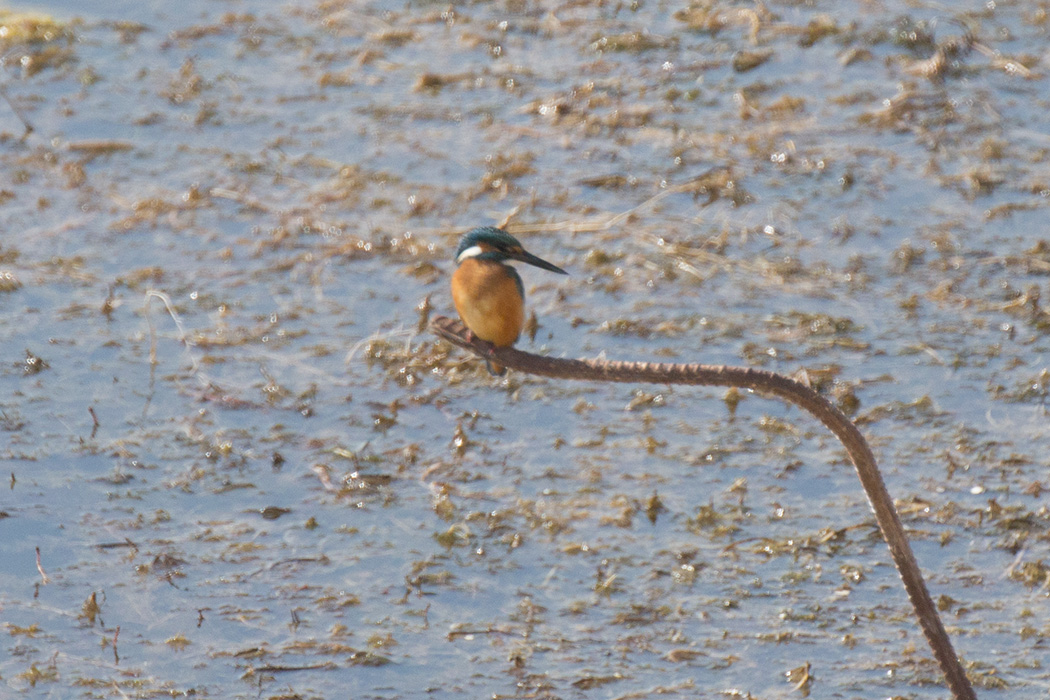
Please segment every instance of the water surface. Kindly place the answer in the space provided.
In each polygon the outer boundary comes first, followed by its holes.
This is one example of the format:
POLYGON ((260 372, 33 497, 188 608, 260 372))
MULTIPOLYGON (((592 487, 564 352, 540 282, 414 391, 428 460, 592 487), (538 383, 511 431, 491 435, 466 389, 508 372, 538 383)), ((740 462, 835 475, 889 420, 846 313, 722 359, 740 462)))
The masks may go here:
POLYGON ((480 363, 419 331, 427 313, 451 313, 447 281, 458 236, 476 224, 506 225, 532 251, 572 272, 569 278, 522 270, 539 331, 521 347, 556 355, 740 364, 807 376, 852 415, 872 441, 947 626, 982 698, 1038 696, 1050 681, 1040 660, 1047 631, 1047 277, 1050 267, 1046 10, 1035 3, 886 3, 845 8, 836 3, 590 2, 190 2, 179 3, 48 2, 32 21, 7 17, 0 124, 0 457, 7 489, 0 503, 0 620, 7 631, 0 686, 20 697, 408 698, 481 697, 946 697, 941 681, 844 451, 806 414, 750 395, 734 408, 722 390, 559 383, 515 375, 492 379, 480 363))

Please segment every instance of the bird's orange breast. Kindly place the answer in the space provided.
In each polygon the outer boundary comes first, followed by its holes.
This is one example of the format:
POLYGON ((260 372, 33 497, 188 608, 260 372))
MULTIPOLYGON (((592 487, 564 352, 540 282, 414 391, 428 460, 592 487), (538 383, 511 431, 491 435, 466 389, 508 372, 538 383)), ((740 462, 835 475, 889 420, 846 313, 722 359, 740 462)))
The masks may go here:
POLYGON ((478 337, 498 347, 512 346, 517 340, 524 325, 524 301, 513 269, 498 262, 468 258, 460 264, 453 275, 451 285, 454 304, 463 322, 478 337))

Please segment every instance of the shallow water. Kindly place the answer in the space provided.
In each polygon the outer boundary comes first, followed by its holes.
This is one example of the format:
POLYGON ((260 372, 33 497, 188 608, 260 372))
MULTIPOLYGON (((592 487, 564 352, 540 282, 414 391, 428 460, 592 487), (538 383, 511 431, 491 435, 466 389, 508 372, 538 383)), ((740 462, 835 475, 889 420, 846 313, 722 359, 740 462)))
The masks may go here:
POLYGON ((0 621, 8 633, 0 663, 0 692, 25 697, 399 698, 404 697, 946 697, 943 686, 844 451, 807 415, 751 395, 732 412, 722 390, 564 384, 521 376, 491 379, 481 363, 419 331, 425 313, 451 313, 447 281, 458 236, 476 224, 505 224, 533 252, 571 271, 568 278, 522 269, 539 330, 522 348, 559 355, 754 365, 809 377, 853 413, 873 444, 946 624, 982 698, 1035 697, 1050 685, 1041 657, 1047 634, 1047 313, 1040 302, 1050 268, 1046 7, 1036 3, 867 5, 632 2, 190 2, 180 3, 49 2, 38 35, 7 34, 3 46, 7 101, 0 100, 0 456, 7 488, 0 502, 0 621))

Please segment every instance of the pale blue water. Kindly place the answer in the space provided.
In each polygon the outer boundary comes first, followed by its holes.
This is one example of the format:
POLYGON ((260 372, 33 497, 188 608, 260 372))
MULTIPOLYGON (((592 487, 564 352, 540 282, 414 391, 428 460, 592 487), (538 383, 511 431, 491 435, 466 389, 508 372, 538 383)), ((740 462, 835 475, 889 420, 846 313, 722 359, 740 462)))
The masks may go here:
POLYGON ((718 32, 689 29, 676 15, 687 3, 468 3, 245 3, 50 3, 43 10, 76 22, 68 62, 24 78, 16 63, 25 47, 5 47, 6 93, 35 128, 27 138, 9 105, 0 101, 0 266, 21 284, 0 297, 0 589, 0 697, 475 697, 796 697, 786 673, 809 662, 813 697, 946 697, 843 450, 800 411, 751 396, 729 417, 721 390, 569 385, 517 376, 494 381, 461 352, 431 372, 431 336, 414 334, 422 299, 447 315, 450 259, 462 231, 509 217, 528 249, 572 271, 568 278, 521 270, 541 329, 523 348, 560 355, 756 364, 787 373, 830 368, 853 392, 934 594, 954 599, 944 620, 985 697, 1036 697, 1049 683, 1040 659, 1047 599, 1044 582, 1047 427, 1045 407, 1047 216, 1046 27, 1034 5, 769 5, 752 43, 750 4, 714 6, 726 25, 718 32), (922 22, 939 42, 971 23, 982 46, 1029 65, 1028 79, 974 49, 939 83, 912 70, 932 49, 894 43, 893 34, 922 22), (650 197, 726 167, 747 198, 686 192, 650 197), (393 477, 385 486, 337 495, 317 476, 326 467, 334 489, 352 472, 393 477), (841 30, 803 49, 802 30, 825 13, 841 30), (749 73, 733 70, 734 55, 768 48, 773 58, 749 73), (113 138, 132 148, 90 157, 78 143, 113 138), (911 107, 885 123, 877 115, 903 93, 911 107), (650 525, 643 505, 655 491, 667 509, 650 525), (714 508, 719 530, 690 523, 703 506, 714 508), (94 624, 80 614, 92 591, 102 607, 94 624), (618 190, 586 183, 613 174, 631 182, 618 190), (654 48, 610 52, 635 34, 654 48), (26 375, 26 350, 50 366, 26 375), (463 455, 453 449, 458 424, 471 442, 463 455), (447 80, 439 89, 419 88, 425 73, 447 80), (642 390, 662 399, 625 410, 642 390), (820 542, 823 529, 845 529, 840 539, 820 542), (122 35, 118 19, 145 25, 122 35))

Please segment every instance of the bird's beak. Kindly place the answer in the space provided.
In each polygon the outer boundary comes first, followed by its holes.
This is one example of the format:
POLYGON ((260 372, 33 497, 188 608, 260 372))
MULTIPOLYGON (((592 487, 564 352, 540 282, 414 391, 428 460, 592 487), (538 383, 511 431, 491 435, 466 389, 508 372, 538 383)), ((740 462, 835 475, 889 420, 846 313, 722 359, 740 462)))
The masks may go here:
POLYGON ((561 274, 568 274, 566 271, 532 254, 525 251, 508 256, 512 259, 520 261, 546 270, 561 274))

